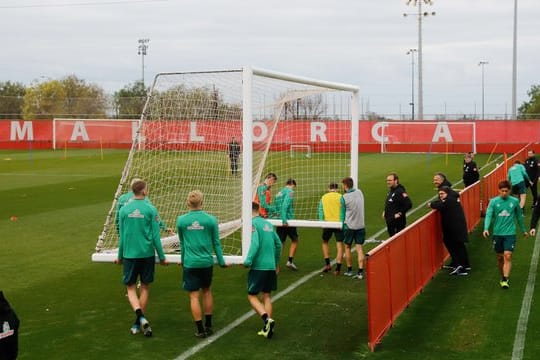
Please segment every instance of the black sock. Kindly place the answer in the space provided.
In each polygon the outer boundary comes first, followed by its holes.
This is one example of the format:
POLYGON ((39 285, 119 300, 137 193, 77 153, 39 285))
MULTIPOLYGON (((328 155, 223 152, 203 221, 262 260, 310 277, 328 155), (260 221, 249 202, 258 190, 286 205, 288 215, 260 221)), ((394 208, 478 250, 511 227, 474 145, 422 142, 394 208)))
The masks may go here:
POLYGON ((206 314, 205 317, 205 327, 207 328, 211 328, 212 326, 212 314, 206 314))
POLYGON ((204 332, 204 328, 203 325, 202 320, 197 320, 199 321, 195 321, 196 326, 198 331, 198 333, 202 333, 204 332))
POLYGON ((266 323, 268 318, 268 315, 265 313, 261 315, 261 317, 264 323, 266 323))
POLYGON ((293 257, 288 257, 288 260, 291 264, 293 261, 293 257))
POLYGON ((144 315, 141 309, 140 308, 136 310, 135 309, 136 318, 135 322, 136 324, 140 324, 140 318, 143 317, 144 317, 144 315))
POLYGON ((358 274, 363 274, 363 269, 358 269, 358 274))
POLYGON ((508 281, 508 277, 503 276, 502 279, 502 281, 508 281))
POLYGON ((348 272, 352 272, 352 267, 349 267, 348 265, 347 270, 348 272))
POLYGON ((337 263, 336 266, 336 271, 341 271, 341 266, 342 264, 341 263, 337 263))
POLYGON ((330 259, 328 258, 323 259, 325 260, 325 264, 327 265, 330 265, 330 259))

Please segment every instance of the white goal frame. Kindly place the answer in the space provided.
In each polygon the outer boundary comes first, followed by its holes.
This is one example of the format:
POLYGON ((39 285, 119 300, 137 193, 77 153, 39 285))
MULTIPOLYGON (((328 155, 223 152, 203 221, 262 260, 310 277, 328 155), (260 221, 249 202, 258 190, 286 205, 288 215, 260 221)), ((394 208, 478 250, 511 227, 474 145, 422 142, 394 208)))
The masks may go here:
MULTIPOLYGON (((238 70, 227 70, 241 72, 242 82, 242 146, 243 150, 241 155, 242 161, 242 197, 241 220, 241 236, 242 240, 240 256, 225 256, 227 263, 242 263, 249 250, 251 234, 252 203, 257 184, 253 183, 253 123, 253 102, 252 95, 253 77, 258 76, 278 80, 294 82, 301 84, 326 88, 332 90, 349 92, 351 96, 350 108, 351 112, 350 153, 350 175, 357 184, 358 164, 359 130, 360 109, 359 104, 359 88, 353 85, 324 81, 277 72, 248 66, 238 70)), ((112 214, 116 205, 116 199, 112 206, 104 226, 104 230, 98 240, 96 251, 92 256, 92 262, 113 262, 117 256, 115 251, 99 251, 100 238, 102 240, 106 230, 112 227, 108 222, 112 220, 112 214)), ((289 225, 303 227, 316 227, 339 228, 343 225, 339 222, 330 222, 306 220, 291 220, 289 225)), ((127 169, 130 164, 126 164, 115 198, 120 194, 122 184, 128 181, 127 169)), ((173 263, 181 263, 181 254, 166 254, 167 261, 173 263)), ((177 241, 177 236, 162 239, 162 241, 177 241)), ((276 227, 282 225, 280 220, 271 220, 276 227)), ((133 147, 142 145, 135 137, 133 147)), ((154 81, 154 85, 158 76, 167 74, 157 74, 154 81)), ((148 99, 145 108, 148 106, 148 99)))
POLYGON ((413 126, 432 125, 438 126, 445 125, 450 128, 454 125, 468 125, 472 127, 472 139, 470 139, 470 149, 473 153, 477 153, 476 134, 476 122, 467 122, 437 121, 384 121, 379 124, 381 129, 380 134, 380 153, 387 153, 386 146, 392 142, 386 141, 388 134, 386 130, 388 126, 396 125, 405 126, 409 125, 413 126))
POLYGON ((293 158, 294 156, 294 149, 304 149, 306 150, 306 154, 305 156, 306 158, 310 158, 311 156, 311 148, 309 145, 303 144, 291 144, 290 147, 290 157, 293 158))

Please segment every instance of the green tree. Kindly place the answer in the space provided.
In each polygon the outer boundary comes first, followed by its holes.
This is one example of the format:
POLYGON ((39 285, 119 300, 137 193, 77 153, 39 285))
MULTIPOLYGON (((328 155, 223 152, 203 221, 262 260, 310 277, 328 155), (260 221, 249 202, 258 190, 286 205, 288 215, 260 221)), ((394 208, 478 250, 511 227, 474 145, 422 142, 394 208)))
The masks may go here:
POLYGON ((63 86, 66 93, 66 107, 65 105, 66 114, 71 114, 78 118, 99 118, 105 116, 107 103, 105 94, 103 89, 94 84, 86 84, 84 80, 80 79, 73 75, 70 75, 61 80, 63 86))
POLYGON ((0 118, 9 119, 20 119, 22 116, 24 97, 26 92, 26 88, 22 83, 14 82, 6 81, 8 82, 0 82, 0 118))
POLYGON ((518 109, 518 118, 523 119, 540 119, 540 85, 532 85, 530 89, 527 93, 530 99, 522 104, 518 109))
POLYGON ((23 114, 23 119, 49 119, 55 117, 88 118, 96 118, 105 117, 106 113, 106 99, 104 91, 96 85, 89 84, 73 75, 71 75, 59 80, 52 80, 44 82, 35 83, 28 88, 24 97, 23 114))
POLYGON ((144 107, 147 95, 147 90, 142 81, 138 81, 131 84, 129 84, 120 90, 114 93, 114 113, 116 118, 140 118, 144 107))
POLYGON ((58 117, 65 114, 65 106, 66 92, 60 81, 56 80, 51 80, 32 85, 28 88, 24 98, 23 113, 23 118, 27 120, 32 119, 46 119, 54 117, 58 117))

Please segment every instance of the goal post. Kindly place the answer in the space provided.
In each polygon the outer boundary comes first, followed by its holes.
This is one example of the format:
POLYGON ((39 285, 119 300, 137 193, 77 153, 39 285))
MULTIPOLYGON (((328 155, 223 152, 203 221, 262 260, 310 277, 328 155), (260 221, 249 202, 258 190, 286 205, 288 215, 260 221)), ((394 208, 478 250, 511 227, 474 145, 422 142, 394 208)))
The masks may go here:
MULTIPOLYGON (((138 176, 149 183, 149 198, 158 210, 163 221, 168 227, 175 228, 177 216, 187 213, 186 200, 189 191, 197 189, 203 191, 203 209, 218 218, 222 247, 228 263, 241 263, 248 251, 251 237, 251 204, 257 187, 269 172, 277 173, 278 180, 271 191, 274 197, 289 178, 294 178, 298 185, 295 191, 295 213, 298 226, 315 227, 340 227, 340 223, 318 222, 318 201, 327 190, 328 182, 339 182, 343 177, 352 176, 356 182, 358 169, 359 96, 355 86, 312 79, 256 68, 246 67, 242 69, 230 70, 172 73, 161 73, 156 75, 134 137, 130 151, 92 258, 95 262, 109 262, 115 259, 118 246, 118 236, 115 225, 117 198, 128 191, 131 179, 138 176), (240 155, 234 163, 229 152, 229 144, 234 136, 240 145, 240 155), (310 153, 311 159, 307 162, 304 157, 289 157, 296 145, 304 146, 301 151, 310 153)), ((169 262, 180 262, 178 238, 162 232, 162 241, 169 262)), ((272 220, 279 227, 280 221, 272 220)))
POLYGON ((392 121, 385 121, 377 124, 379 130, 379 134, 380 149, 381 153, 392 152, 408 152, 412 153, 416 152, 435 153, 464 153, 472 151, 476 153, 476 122, 448 121, 412 121, 408 122, 392 121))

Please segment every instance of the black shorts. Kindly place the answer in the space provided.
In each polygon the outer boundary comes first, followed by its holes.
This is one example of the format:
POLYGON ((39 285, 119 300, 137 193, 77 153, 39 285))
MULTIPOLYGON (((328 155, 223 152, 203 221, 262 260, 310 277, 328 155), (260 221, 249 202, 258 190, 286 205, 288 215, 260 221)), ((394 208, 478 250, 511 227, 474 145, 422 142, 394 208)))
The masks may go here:
POLYGON ((297 227, 285 226, 279 226, 281 227, 277 227, 276 231, 282 243, 286 241, 288 235, 293 241, 299 240, 298 239, 297 227))
POLYGON ((183 268, 183 277, 182 286, 184 290, 191 291, 195 291, 208 288, 211 286, 213 274, 213 266, 206 268, 183 268))
POLYGON ((344 239, 344 235, 342 230, 341 229, 333 228, 323 228, 322 235, 322 239, 324 242, 328 242, 331 238, 334 233, 336 241, 337 242, 343 242, 344 239))
POLYGON ((154 278, 155 264, 155 260, 154 256, 146 258, 126 259, 122 259, 123 269, 123 283, 126 285, 134 285, 137 281, 139 277, 141 282, 145 284, 153 283, 154 278))
POLYGON ((261 292, 266 293, 277 290, 277 275, 275 270, 257 270, 251 269, 248 274, 248 295, 256 295, 261 292))

